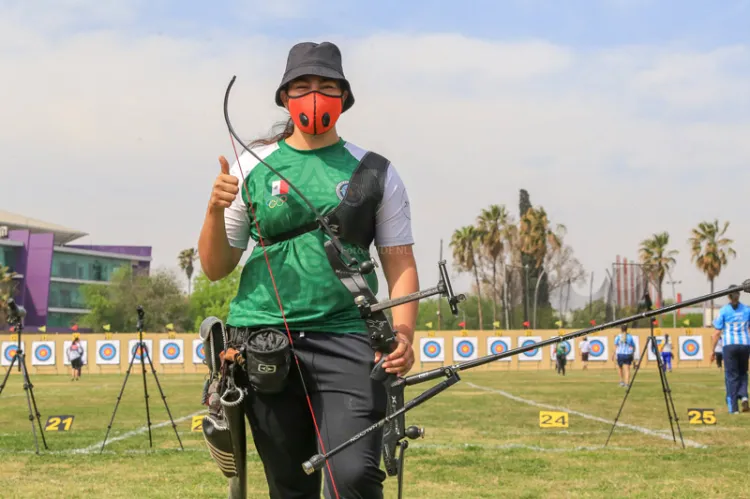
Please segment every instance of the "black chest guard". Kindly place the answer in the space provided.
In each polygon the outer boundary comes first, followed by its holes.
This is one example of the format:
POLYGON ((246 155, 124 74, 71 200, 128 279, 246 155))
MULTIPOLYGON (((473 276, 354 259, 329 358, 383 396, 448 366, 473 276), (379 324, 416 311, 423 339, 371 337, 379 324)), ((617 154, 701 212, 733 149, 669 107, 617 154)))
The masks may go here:
MULTIPOLYGON (((376 213, 384 194, 385 181, 389 163, 387 159, 375 152, 367 152, 361 160, 350 178, 346 193, 341 203, 323 218, 335 234, 343 241, 368 249, 375 236, 375 229, 376 213)), ((275 237, 263 237, 265 245, 274 244, 300 235, 315 230, 319 227, 316 220, 288 232, 280 234, 275 237)))

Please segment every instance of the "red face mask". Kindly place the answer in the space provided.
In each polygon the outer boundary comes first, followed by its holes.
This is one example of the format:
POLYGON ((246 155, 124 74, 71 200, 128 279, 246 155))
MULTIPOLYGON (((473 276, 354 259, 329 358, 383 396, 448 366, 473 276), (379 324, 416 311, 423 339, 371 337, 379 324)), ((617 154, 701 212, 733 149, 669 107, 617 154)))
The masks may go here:
POLYGON ((337 97, 323 94, 317 91, 313 91, 298 97, 289 97, 288 106, 291 118, 296 126, 303 132, 312 135, 318 135, 326 132, 333 128, 342 112, 343 106, 343 100, 341 96, 337 97))

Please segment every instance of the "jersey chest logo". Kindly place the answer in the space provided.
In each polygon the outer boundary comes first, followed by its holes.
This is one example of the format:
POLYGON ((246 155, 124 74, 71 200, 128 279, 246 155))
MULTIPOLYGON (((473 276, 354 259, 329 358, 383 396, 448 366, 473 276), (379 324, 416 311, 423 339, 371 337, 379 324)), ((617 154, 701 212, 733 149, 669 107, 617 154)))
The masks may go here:
POLYGON ((336 188, 336 192, 337 196, 340 200, 343 200, 346 195, 348 189, 349 183, 348 179, 337 184, 336 188))

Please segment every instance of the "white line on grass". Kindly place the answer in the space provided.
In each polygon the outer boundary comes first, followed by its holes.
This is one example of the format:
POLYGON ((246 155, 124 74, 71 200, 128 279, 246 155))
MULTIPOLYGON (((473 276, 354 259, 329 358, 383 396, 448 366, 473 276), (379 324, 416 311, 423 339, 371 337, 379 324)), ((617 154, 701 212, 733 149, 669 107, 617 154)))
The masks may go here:
MULTIPOLYGON (((574 414, 583 418, 596 421, 610 425, 614 424, 614 421, 609 420, 596 416, 562 407, 539 403, 535 401, 522 398, 501 390, 482 386, 467 382, 467 385, 477 389, 501 395, 512 400, 541 408, 557 411, 566 412, 570 414, 574 414)), ((630 424, 622 423, 618 421, 618 425, 644 434, 667 440, 672 440, 671 434, 667 435, 644 427, 630 424)), ((683 439, 685 445, 698 448, 704 448, 708 446, 688 439, 683 439)))
MULTIPOLYGON (((135 430, 107 439, 107 444, 114 442, 123 440, 148 432, 148 426, 143 426, 135 430)), ((72 453, 78 453, 87 454, 100 449, 105 441, 100 442, 84 448, 71 450, 72 453)), ((202 410, 174 420, 175 423, 177 423, 191 419, 193 417, 207 412, 207 410, 202 410)), ((171 425, 171 421, 165 421, 151 426, 153 429, 171 425)))

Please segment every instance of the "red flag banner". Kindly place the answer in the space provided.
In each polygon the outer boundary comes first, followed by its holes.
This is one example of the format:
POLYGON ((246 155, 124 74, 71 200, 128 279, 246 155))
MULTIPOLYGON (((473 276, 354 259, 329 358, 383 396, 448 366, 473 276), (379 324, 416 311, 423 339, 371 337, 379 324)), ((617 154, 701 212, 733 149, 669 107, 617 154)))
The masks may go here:
POLYGON ((458 324, 458 325, 463 328, 466 326, 466 322, 464 321, 463 321, 458 324))
POLYGON ((596 325, 596 322, 593 318, 590 322, 591 325, 594 326, 596 325))
POLYGON ((78 331, 78 326, 79 325, 75 324, 71 327, 72 331, 78 331))
POLYGON ((524 323, 523 321, 523 326, 526 327, 530 327, 530 323, 529 321, 525 321, 524 323))

